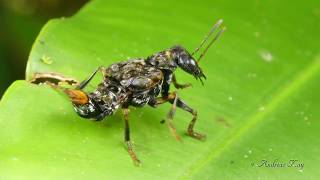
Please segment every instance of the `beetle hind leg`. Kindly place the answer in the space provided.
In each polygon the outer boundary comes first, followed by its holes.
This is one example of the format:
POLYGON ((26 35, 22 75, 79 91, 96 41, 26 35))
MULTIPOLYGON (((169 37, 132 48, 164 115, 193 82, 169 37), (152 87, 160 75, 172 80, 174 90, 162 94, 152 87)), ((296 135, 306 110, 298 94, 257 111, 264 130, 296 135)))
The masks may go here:
POLYGON ((140 166, 141 164, 141 162, 137 157, 133 149, 132 144, 130 138, 129 120, 128 116, 129 114, 129 108, 123 108, 123 111, 125 123, 124 140, 127 147, 127 150, 131 158, 136 166, 140 166))

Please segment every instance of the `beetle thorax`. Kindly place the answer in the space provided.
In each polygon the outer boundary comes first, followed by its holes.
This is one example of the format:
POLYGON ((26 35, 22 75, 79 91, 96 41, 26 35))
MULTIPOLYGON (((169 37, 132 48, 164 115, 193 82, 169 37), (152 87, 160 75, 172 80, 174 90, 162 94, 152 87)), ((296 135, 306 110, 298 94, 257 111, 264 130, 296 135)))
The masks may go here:
POLYGON ((159 69, 161 69, 173 71, 175 70, 177 66, 174 60, 174 58, 172 52, 169 50, 165 50, 167 51, 162 51, 155 54, 147 58, 147 62, 151 65, 159 69))

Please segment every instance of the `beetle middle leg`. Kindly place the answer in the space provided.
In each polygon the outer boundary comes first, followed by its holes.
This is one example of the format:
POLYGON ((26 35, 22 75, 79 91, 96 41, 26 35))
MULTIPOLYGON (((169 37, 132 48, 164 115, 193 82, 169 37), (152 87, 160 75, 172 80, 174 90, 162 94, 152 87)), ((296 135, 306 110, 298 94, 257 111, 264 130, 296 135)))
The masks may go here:
POLYGON ((133 149, 132 144, 130 138, 129 120, 128 116, 129 114, 129 109, 128 107, 124 107, 123 110, 124 118, 125 122, 124 139, 125 143, 127 147, 128 152, 135 165, 139 166, 141 163, 139 159, 137 157, 133 149))
MULTIPOLYGON (((193 117, 188 126, 187 133, 190 136, 199 140, 205 140, 206 136, 205 135, 194 131, 194 127, 197 119, 197 111, 196 111, 190 107, 184 102, 179 98, 176 92, 172 92, 174 93, 169 93, 169 95, 165 97, 160 97, 156 99, 156 105, 162 104, 169 101, 173 105, 171 109, 168 114, 169 127, 170 127, 170 123, 172 123, 172 121, 175 111, 176 106, 186 111, 187 111, 193 115, 193 117)), ((174 132, 176 131, 172 131, 170 132, 174 132)), ((175 134, 174 135, 177 137, 175 134)))
POLYGON ((173 101, 172 106, 170 110, 167 115, 168 126, 171 132, 175 137, 178 141, 181 141, 181 137, 177 134, 176 129, 173 123, 173 118, 175 114, 176 110, 176 106, 178 98, 178 96, 176 92, 172 92, 174 93, 169 94, 169 98, 171 98, 171 102, 173 98, 173 101))

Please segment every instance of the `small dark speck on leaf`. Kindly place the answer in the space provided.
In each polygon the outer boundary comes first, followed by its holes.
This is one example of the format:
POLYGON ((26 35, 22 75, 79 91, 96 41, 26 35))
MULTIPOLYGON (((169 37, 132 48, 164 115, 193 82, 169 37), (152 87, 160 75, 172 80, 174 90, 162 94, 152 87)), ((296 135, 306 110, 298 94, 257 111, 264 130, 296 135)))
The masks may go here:
POLYGON ((230 164, 234 164, 234 161, 232 160, 231 159, 230 164))
POLYGON ((44 43, 45 45, 45 41, 41 39, 37 40, 39 41, 39 43, 43 45, 44 43))
POLYGON ((159 122, 162 124, 166 123, 165 122, 165 120, 163 119, 159 122))
POLYGON ((231 125, 225 118, 220 116, 216 116, 216 118, 215 118, 218 123, 220 123, 226 127, 231 127, 231 125))

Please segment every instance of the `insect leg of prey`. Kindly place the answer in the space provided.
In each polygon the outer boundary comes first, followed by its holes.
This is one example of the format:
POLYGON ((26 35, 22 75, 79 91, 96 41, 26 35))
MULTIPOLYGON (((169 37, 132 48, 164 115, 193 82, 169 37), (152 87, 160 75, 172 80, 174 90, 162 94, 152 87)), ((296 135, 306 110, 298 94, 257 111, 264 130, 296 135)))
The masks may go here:
POLYGON ((99 70, 102 74, 104 78, 106 77, 105 68, 102 66, 99 67, 89 76, 90 77, 80 83, 76 88, 76 89, 80 89, 80 90, 85 88, 90 82, 94 77, 99 70))

